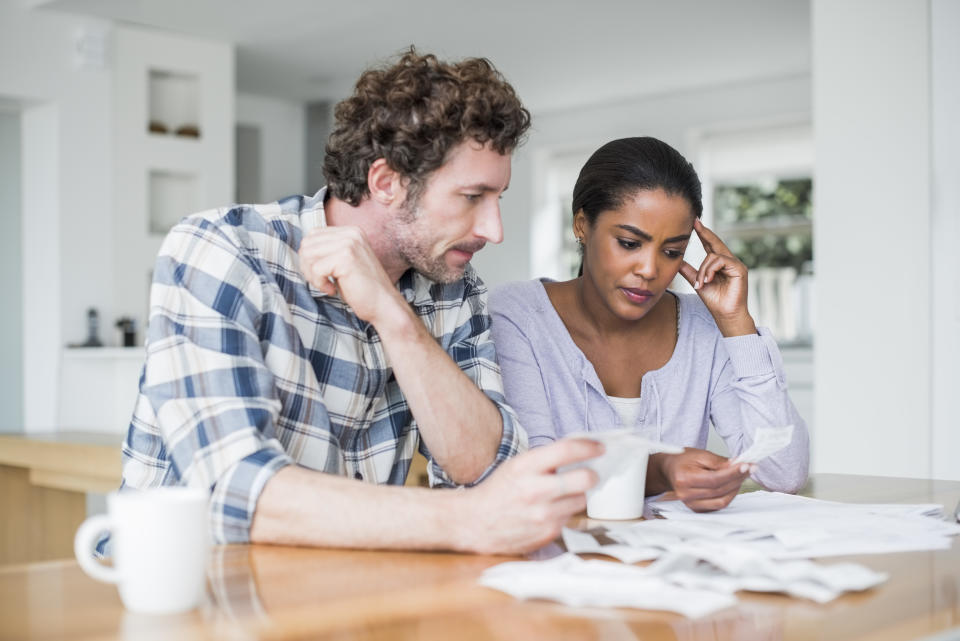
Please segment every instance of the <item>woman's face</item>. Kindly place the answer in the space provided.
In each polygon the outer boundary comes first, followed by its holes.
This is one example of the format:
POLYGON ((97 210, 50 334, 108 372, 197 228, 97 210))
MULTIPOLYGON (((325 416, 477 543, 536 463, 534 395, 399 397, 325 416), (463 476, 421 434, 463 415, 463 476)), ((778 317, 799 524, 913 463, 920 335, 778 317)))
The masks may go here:
POLYGON ((583 212, 579 212, 574 221, 574 231, 584 242, 583 276, 596 290, 611 312, 623 320, 635 320, 643 317, 656 305, 679 270, 693 227, 694 216, 688 201, 681 196, 669 194, 661 189, 637 191, 618 208, 602 212, 591 227, 583 212))

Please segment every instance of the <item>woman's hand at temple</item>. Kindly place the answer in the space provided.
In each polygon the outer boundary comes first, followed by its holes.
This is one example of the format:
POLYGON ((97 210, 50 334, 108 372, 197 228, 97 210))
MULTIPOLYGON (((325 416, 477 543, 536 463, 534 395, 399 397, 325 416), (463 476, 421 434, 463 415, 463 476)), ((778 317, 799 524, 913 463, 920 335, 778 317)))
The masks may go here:
POLYGON ((696 219, 694 223, 694 228, 708 254, 698 269, 684 261, 680 268, 681 275, 691 284, 713 316, 721 333, 726 337, 745 335, 757 332, 754 322, 747 309, 747 268, 729 249, 716 234, 696 219))

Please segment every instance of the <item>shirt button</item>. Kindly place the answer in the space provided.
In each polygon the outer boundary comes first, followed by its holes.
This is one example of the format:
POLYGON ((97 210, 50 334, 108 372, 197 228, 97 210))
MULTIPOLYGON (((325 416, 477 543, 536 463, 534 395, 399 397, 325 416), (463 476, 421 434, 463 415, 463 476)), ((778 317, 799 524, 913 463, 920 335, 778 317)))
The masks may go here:
POLYGON ((358 471, 356 471, 354 477, 358 480, 363 480, 363 475, 358 471))

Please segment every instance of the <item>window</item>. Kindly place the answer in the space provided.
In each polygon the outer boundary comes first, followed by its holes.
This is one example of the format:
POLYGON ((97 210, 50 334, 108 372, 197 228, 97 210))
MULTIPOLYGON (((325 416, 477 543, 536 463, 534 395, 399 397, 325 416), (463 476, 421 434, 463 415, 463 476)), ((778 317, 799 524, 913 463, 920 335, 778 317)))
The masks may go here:
MULTIPOLYGON (((814 284, 812 183, 813 153, 812 132, 807 124, 700 135, 694 161, 704 186, 704 219, 750 269, 748 303, 757 325, 769 327, 782 344, 810 344, 813 339, 813 288, 814 284)), ((691 255, 687 260, 700 260, 691 255)))
POLYGON ((580 264, 580 257, 572 226, 572 192, 580 170, 596 147, 549 151, 535 162, 540 178, 536 183, 539 188, 531 229, 530 253, 531 273, 537 277, 545 277, 557 280, 565 280, 576 277, 580 264))

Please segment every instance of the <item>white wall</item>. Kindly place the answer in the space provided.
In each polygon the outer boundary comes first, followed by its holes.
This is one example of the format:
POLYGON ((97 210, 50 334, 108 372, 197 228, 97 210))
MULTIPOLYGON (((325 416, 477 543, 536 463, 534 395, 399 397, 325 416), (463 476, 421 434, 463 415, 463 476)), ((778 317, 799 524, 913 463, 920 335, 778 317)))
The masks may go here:
POLYGON ((960 258, 956 243, 960 235, 960 102, 960 16, 960 4, 954 0, 932 0, 930 9, 932 69, 931 74, 932 93, 931 130, 933 171, 932 208, 932 244, 933 328, 932 477, 960 480, 960 416, 957 411, 956 395, 960 384, 960 258))
MULTIPOLYGON (((114 111, 117 96, 114 69, 121 61, 114 56, 116 30, 108 22, 25 8, 22 3, 0 2, 0 99, 22 106, 23 324, 23 429, 29 432, 51 431, 65 425, 76 427, 60 413, 61 389, 76 396, 77 380, 62 369, 63 346, 86 339, 86 310, 94 306, 101 314, 100 338, 109 345, 118 342, 113 324, 119 314, 142 311, 146 304, 130 291, 146 292, 146 268, 133 269, 141 263, 152 263, 156 248, 143 253, 140 235, 127 233, 129 225, 143 218, 146 200, 133 198, 120 207, 114 197, 133 182, 121 173, 132 169, 128 164, 118 167, 115 154, 118 126, 134 110, 142 132, 144 109, 114 111), (105 57, 82 60, 78 53, 78 38, 103 44, 105 57)), ((210 43, 227 61, 209 81, 217 97, 227 105, 212 116, 225 132, 215 145, 224 155, 204 177, 206 185, 226 185, 207 206, 227 203, 232 196, 233 54, 231 45, 210 43)), ((141 38, 143 47, 150 49, 156 39, 126 28, 127 38, 141 38)), ((105 405, 102 398, 92 403, 109 407, 115 395, 110 393, 105 405)), ((208 126, 203 140, 212 139, 214 126, 208 126)), ((176 47, 169 56, 187 55, 176 47)))
POLYGON ((19 311, 22 301, 22 244, 20 204, 21 156, 21 125, 18 107, 6 108, 0 103, 0 218, 3 222, 3 232, 0 236, 0 298, 4 303, 4 313, 0 314, 0 432, 21 431, 23 418, 22 349, 23 318, 19 311))
POLYGON ((259 127, 261 134, 260 188, 262 201, 267 202, 286 196, 308 192, 306 181, 306 108, 303 103, 249 94, 238 94, 236 102, 236 118, 238 124, 259 127))
MULTIPOLYGON (((27 429, 53 428, 55 389, 42 386, 57 378, 60 342, 83 340, 86 308, 96 306, 106 318, 112 314, 112 217, 111 94, 112 83, 109 69, 81 68, 75 64, 74 45, 78 33, 109 29, 105 22, 24 10, 18 3, 0 3, 0 94, 31 106, 24 113, 24 185, 23 198, 25 239, 41 244, 57 261, 24 266, 24 297, 35 296, 40 312, 27 317, 24 328, 25 390, 24 419, 27 429), (56 181, 31 181, 27 174, 28 154, 44 153, 36 168, 56 181), (31 120, 39 126, 33 132, 48 143, 43 149, 31 150, 32 140, 25 134, 31 120)), ((25 260, 36 258, 25 243, 25 260)))
POLYGON ((815 242, 818 277, 816 309, 818 314, 815 347, 816 411, 813 456, 814 471, 925 477, 931 474, 931 177, 931 159, 929 0, 813 0, 813 82, 816 159, 815 178, 815 242))
POLYGON ((60 110, 55 102, 25 108, 22 117, 22 252, 23 385, 24 431, 50 431, 57 425, 56 414, 59 386, 60 358, 63 330, 61 322, 63 270, 61 242, 60 189, 60 110))
POLYGON ((501 245, 487 247, 473 259, 474 265, 489 285, 539 276, 531 273, 530 259, 531 229, 531 216, 543 207, 542 195, 535 192, 538 159, 553 151, 583 148, 591 150, 610 140, 628 136, 649 135, 660 138, 690 157, 692 134, 699 130, 809 120, 811 103, 809 76, 802 75, 637 98, 622 102, 548 113, 534 113, 532 129, 527 144, 515 153, 510 190, 504 195, 502 213, 506 239, 501 245))

